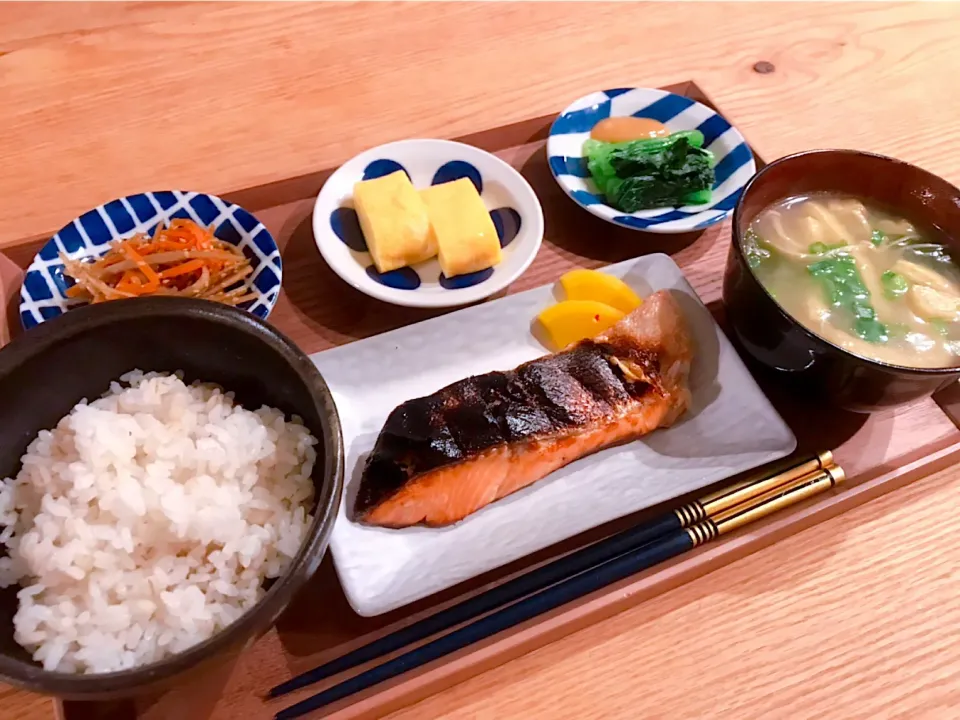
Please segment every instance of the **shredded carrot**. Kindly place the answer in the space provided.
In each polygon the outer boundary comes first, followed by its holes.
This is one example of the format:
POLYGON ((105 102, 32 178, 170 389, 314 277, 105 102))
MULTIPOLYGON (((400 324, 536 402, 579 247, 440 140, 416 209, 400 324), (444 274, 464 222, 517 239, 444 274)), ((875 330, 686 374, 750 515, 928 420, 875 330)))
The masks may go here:
POLYGON ((176 251, 184 249, 184 244, 179 242, 168 240, 159 240, 146 243, 138 247, 138 252, 142 255, 147 255, 161 251, 176 251))
POLYGON ((143 287, 142 283, 135 270, 129 270, 124 272, 121 278, 117 284, 116 289, 122 292, 129 292, 136 295, 139 295, 143 287))
POLYGON ((135 249, 130 241, 126 241, 121 244, 121 250, 130 260, 134 262, 146 278, 147 282, 140 288, 142 293, 146 294, 155 292, 159 288, 160 282, 160 277, 153 269, 135 249))
POLYGON ((204 267, 204 262, 200 259, 195 259, 167 269, 160 273, 160 277, 164 279, 178 276, 200 270, 204 267))
POLYGON ((167 227, 158 226, 152 236, 140 235, 115 243, 105 255, 94 261, 72 260, 62 255, 66 274, 76 281, 66 292, 69 298, 94 303, 117 299, 157 294, 197 297, 235 305, 251 299, 245 280, 252 272, 250 262, 239 248, 214 237, 214 226, 203 227, 188 219, 178 218, 170 221, 167 227))

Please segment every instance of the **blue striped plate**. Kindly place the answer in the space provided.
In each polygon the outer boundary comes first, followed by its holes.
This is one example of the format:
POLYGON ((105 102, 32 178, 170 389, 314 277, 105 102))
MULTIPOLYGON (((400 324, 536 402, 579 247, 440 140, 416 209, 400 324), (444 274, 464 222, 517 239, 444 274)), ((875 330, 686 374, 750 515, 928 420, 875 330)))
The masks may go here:
POLYGON ((757 172, 754 158, 743 136, 715 111, 689 98, 658 89, 626 88, 599 91, 578 99, 565 109, 553 123, 546 145, 551 172, 563 190, 576 202, 593 214, 615 224, 647 232, 678 233, 701 230, 721 221, 731 213, 746 183, 757 172), (582 148, 594 125, 606 117, 632 116, 654 119, 665 124, 671 132, 698 129, 705 135, 704 147, 713 152, 716 159, 716 178, 711 204, 673 208, 660 208, 626 214, 607 205, 590 178, 582 148))
POLYGON ((282 264, 279 250, 272 236, 258 220, 243 208, 212 195, 180 191, 163 191, 137 194, 117 199, 88 211, 65 226, 41 249, 27 269, 21 289, 19 310, 23 329, 29 329, 68 310, 75 302, 68 299, 65 294, 72 281, 64 275, 60 252, 72 259, 99 257, 109 251, 111 242, 141 233, 152 234, 159 223, 176 218, 189 218, 204 226, 213 225, 216 238, 241 248, 250 261, 253 271, 245 281, 250 291, 256 293, 256 298, 238 306, 261 318, 267 317, 277 301, 282 281, 282 264))

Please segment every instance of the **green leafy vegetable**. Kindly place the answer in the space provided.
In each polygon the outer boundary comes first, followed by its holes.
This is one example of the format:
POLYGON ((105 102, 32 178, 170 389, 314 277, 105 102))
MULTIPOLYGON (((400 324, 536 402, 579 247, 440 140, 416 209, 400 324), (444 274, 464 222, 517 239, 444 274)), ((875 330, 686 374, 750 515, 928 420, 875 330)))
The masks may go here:
POLYGON ((938 318, 934 318, 926 321, 940 336, 948 336, 950 329, 947 321, 938 318))
POLYGON ((624 179, 647 171, 663 161, 665 154, 679 149, 684 157, 690 153, 707 157, 707 151, 702 149, 703 135, 697 131, 687 131, 672 134, 664 138, 650 138, 614 144, 610 152, 610 162, 617 175, 624 179))
POLYGON ((864 340, 875 343, 886 342, 889 338, 887 328, 877 318, 876 313, 869 301, 870 294, 862 279, 854 259, 845 254, 820 260, 808 266, 808 272, 822 282, 829 304, 848 312, 852 315, 854 332, 864 340))
POLYGON ((749 229, 744 233, 743 240, 743 247, 749 266, 754 269, 760 266, 764 262, 771 259, 773 251, 753 229, 749 229))
POLYGON ((836 244, 828 245, 822 242, 817 242, 810 245, 808 249, 810 254, 822 255, 832 250, 838 249, 846 246, 846 243, 841 242, 836 244))
POLYGON ((685 205, 696 205, 709 203, 712 197, 712 190, 708 188, 688 194, 683 200, 685 205))
POLYGON ((882 230, 876 229, 872 231, 871 237, 871 241, 874 246, 878 246, 882 244, 887 238, 886 234, 882 230))
POLYGON ((892 299, 898 298, 904 295, 909 289, 909 282, 901 275, 889 269, 881 275, 881 282, 883 286, 885 294, 892 299))
POLYGON ((681 140, 686 140, 691 147, 701 148, 704 141, 704 136, 699 130, 675 132, 666 137, 646 138, 618 143, 608 143, 591 138, 585 141, 583 147, 584 155, 589 159, 608 156, 615 152, 633 154, 656 154, 666 149, 681 140))
POLYGON ((877 343, 887 342, 888 338, 886 327, 875 318, 857 318, 854 324, 854 330, 857 335, 868 342, 877 343))
POLYGON ((587 160, 587 167, 600 192, 606 195, 609 181, 616 178, 616 173, 610 163, 610 154, 616 145, 595 140, 591 138, 585 141, 583 148, 584 154, 587 160))
POLYGON ((589 139, 583 144, 587 165, 595 184, 612 206, 623 212, 633 212, 644 209, 691 204, 708 203, 715 176, 712 153, 701 148, 704 140, 702 133, 696 130, 675 133, 665 138, 652 138, 612 144, 589 139))

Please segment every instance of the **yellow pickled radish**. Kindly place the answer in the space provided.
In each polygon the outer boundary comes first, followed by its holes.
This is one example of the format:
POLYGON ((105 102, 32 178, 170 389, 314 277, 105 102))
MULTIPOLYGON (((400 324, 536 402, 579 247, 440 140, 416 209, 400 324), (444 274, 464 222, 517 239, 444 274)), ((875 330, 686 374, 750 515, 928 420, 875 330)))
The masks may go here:
POLYGON ((565 293, 567 299, 572 301, 591 300, 603 303, 626 313, 630 312, 640 306, 642 300, 628 285, 618 278, 599 271, 583 269, 575 269, 564 274, 559 281, 565 293))
POLYGON ((603 303, 591 300, 568 300, 556 304, 544 310, 537 318, 554 350, 560 350, 580 340, 593 337, 614 325, 625 316, 625 312, 603 303))

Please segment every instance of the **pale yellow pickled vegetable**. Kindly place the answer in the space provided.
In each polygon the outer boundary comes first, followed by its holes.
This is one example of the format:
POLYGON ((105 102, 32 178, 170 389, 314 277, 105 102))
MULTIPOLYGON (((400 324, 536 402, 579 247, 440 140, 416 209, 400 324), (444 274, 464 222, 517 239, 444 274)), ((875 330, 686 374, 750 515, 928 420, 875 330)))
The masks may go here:
POLYGON ((628 285, 618 278, 599 271, 583 269, 575 269, 564 274, 559 281, 567 300, 591 300, 603 303, 619 310, 627 314, 641 305, 642 300, 628 285))
POLYGON ((589 300, 568 300, 552 306, 541 312, 537 319, 546 334, 552 349, 559 351, 578 341, 595 336, 611 327, 624 317, 625 313, 618 309, 597 301, 589 300))

